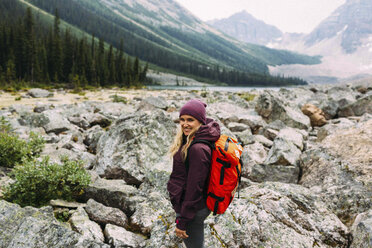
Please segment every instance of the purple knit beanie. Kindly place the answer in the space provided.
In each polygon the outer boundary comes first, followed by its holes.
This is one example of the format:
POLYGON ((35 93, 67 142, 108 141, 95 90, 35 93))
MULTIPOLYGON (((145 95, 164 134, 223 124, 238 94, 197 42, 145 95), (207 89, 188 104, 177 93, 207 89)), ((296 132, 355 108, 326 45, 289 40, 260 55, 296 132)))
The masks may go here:
POLYGON ((191 100, 190 100, 182 107, 180 111, 179 116, 186 115, 190 115, 192 116, 201 122, 201 123, 206 124, 206 107, 207 105, 201 101, 197 99, 193 99, 191 100))

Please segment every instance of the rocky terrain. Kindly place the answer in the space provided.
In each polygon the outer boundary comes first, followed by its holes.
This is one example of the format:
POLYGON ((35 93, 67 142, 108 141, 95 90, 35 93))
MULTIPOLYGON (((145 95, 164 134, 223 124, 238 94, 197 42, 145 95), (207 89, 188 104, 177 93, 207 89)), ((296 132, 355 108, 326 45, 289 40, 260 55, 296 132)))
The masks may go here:
MULTIPOLYGON (((223 92, 197 91, 134 91, 122 102, 88 100, 74 103, 42 102, 48 94, 38 96, 39 103, 24 105, 20 104, 2 107, 0 115, 7 119, 20 137, 27 138, 30 131, 39 132, 47 142, 42 154, 58 162, 60 155, 66 154, 71 159, 82 159, 92 176, 92 181, 79 202, 50 201, 50 205, 39 209, 31 207, 24 208, 0 199, 0 247, 164 247, 184 247, 181 241, 174 235, 175 217, 166 190, 166 184, 172 168, 168 148, 177 129, 178 110, 189 98, 199 98, 208 104, 207 114, 219 122, 224 133, 234 136, 244 145, 243 160, 243 177, 239 193, 225 214, 206 218, 206 247, 354 247, 372 247, 372 81, 361 84, 311 86, 273 91, 253 91, 243 94, 223 92), (68 222, 62 223, 56 220, 53 213, 67 208, 70 215, 68 222)), ((0 172, 0 193, 3 186, 12 181, 8 176, 9 171, 2 168, 0 172)), ((28 95, 35 97, 30 90, 28 95)))

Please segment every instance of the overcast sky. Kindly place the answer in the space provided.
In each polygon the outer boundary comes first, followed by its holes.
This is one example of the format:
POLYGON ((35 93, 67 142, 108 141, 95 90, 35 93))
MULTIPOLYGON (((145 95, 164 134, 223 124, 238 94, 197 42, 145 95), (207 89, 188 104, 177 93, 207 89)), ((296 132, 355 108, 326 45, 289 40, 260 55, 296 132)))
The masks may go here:
POLYGON ((296 32, 309 33, 323 20, 329 16, 336 8, 346 2, 346 0, 175 0, 203 21, 228 17, 235 13, 245 10, 256 18, 263 21, 268 24, 274 25, 284 32, 296 32))

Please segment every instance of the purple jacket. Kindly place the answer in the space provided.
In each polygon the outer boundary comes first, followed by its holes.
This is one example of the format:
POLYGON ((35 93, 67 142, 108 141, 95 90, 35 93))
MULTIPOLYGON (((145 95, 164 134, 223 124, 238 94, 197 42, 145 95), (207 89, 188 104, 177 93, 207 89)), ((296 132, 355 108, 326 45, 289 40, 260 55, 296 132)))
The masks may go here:
MULTIPOLYGON (((188 152, 189 166, 188 173, 187 173, 185 164, 182 160, 181 149, 173 156, 173 169, 168 182, 167 189, 174 209, 176 213, 181 214, 177 219, 177 228, 184 230, 186 229, 186 224, 193 219, 197 211, 206 207, 205 191, 207 187, 210 165, 212 156, 212 152, 209 146, 203 143, 196 143, 190 147, 188 152)), ((206 125, 202 125, 196 133, 195 135, 195 139, 201 139, 215 142, 220 136, 220 128, 218 123, 208 117, 206 125)))

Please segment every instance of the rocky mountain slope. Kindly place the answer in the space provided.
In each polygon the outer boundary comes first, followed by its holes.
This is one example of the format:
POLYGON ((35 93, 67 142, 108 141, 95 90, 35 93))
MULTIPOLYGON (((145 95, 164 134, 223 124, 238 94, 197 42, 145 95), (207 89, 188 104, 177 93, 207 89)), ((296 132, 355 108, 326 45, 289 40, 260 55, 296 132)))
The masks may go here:
POLYGON ((255 18, 244 10, 227 18, 208 21, 207 23, 213 27, 239 40, 244 42, 262 45, 266 45, 282 37, 283 33, 277 28, 275 26, 269 25, 255 18))
MULTIPOLYGON (((370 224, 372 220, 372 173, 371 168, 372 132, 372 81, 366 81, 340 86, 312 86, 274 91, 267 90, 236 93, 205 91, 148 91, 120 92, 116 95, 126 97, 126 103, 89 101, 73 104, 59 104, 46 97, 51 93, 33 89, 29 91, 29 96, 40 97, 37 105, 14 105, 1 109, 0 114, 7 119, 20 137, 28 138, 30 131, 39 131, 47 142, 42 154, 50 156, 53 161, 59 161, 59 155, 66 154, 72 159, 83 159, 93 179, 79 204, 74 204, 57 201, 51 202, 49 207, 38 209, 29 207, 23 208, 0 199, 0 247, 34 247, 38 246, 59 247, 127 247, 184 247, 174 235, 175 217, 166 190, 166 185, 171 169, 171 161, 167 151, 177 128, 178 109, 190 98, 199 98, 207 103, 207 114, 219 122, 224 133, 237 137, 244 144, 243 161, 244 165, 243 178, 240 188, 240 198, 235 198, 226 213, 221 216, 210 216, 205 223, 206 247, 320 247, 367 247, 372 244, 370 224), (52 208, 56 211, 61 208, 68 209, 70 218, 67 226, 54 221, 52 208), (305 104, 313 104, 316 111, 303 109, 305 104)), ((0 173, 0 189, 10 182, 8 171, 1 168, 0 173)))
POLYGON ((309 34, 305 38, 305 45, 310 47, 325 40, 330 39, 339 35, 341 36, 341 46, 344 52, 348 54, 354 53, 358 48, 366 44, 364 40, 368 40, 371 35, 372 37, 372 17, 370 13, 372 12, 372 2, 368 0, 348 0, 345 4, 336 9, 328 18, 323 21, 309 34))
POLYGON ((309 34, 305 35, 299 40, 295 40, 286 38, 272 47, 285 48, 308 54, 318 54, 323 56, 322 64, 315 66, 303 67, 299 65, 288 67, 284 66, 273 69, 272 72, 281 72, 287 75, 291 74, 302 75, 305 79, 312 75, 340 78, 345 78, 357 75, 372 75, 372 28, 371 21, 372 3, 368 0, 348 0, 345 4, 336 9, 328 18, 323 21, 309 34))

